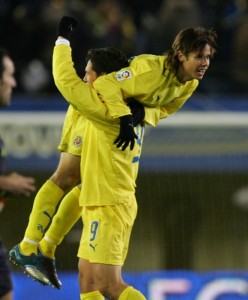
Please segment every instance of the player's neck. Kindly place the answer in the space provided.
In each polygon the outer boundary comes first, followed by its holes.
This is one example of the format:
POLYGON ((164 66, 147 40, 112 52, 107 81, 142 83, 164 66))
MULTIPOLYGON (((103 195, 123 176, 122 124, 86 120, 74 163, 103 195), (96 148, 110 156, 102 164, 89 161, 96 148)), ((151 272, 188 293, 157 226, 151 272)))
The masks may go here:
POLYGON ((185 80, 181 70, 180 71, 180 67, 176 75, 177 78, 180 83, 183 84, 187 81, 185 80))

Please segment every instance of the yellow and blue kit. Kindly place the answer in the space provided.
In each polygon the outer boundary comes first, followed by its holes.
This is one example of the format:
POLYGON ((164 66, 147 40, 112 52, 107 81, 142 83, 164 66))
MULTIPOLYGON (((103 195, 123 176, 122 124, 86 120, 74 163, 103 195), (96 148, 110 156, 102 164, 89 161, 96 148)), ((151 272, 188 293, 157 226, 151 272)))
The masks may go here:
POLYGON ((53 74, 56 86, 67 101, 83 116, 88 119, 85 131, 82 155, 84 158, 81 162, 81 167, 82 189, 80 200, 80 205, 108 205, 129 202, 133 197, 136 185, 135 181, 138 173, 139 157, 141 153, 141 149, 144 131, 144 127, 138 125, 137 129, 138 141, 133 150, 122 151, 116 147, 113 142, 119 131, 119 120, 111 117, 105 104, 100 100, 96 91, 91 87, 82 81, 75 71, 71 56, 71 49, 68 45, 60 44, 55 46, 53 57, 53 74))
POLYGON ((83 141, 84 133, 86 125, 87 119, 80 115, 78 111, 74 109, 71 105, 69 105, 65 118, 63 127, 62 132, 61 140, 59 145, 58 148, 59 151, 68 153, 77 156, 81 156, 83 141))
POLYGON ((167 65, 167 56, 162 56, 147 54, 143 54, 134 57, 131 61, 129 67, 121 69, 120 71, 115 72, 99 77, 94 81, 93 86, 101 96, 108 108, 110 116, 117 118, 124 114, 128 114, 128 108, 125 104, 124 98, 125 99, 132 97, 148 107, 158 107, 159 116, 151 125, 156 126, 158 120, 167 117, 181 108, 197 87, 199 82, 194 79, 183 84, 179 82, 175 74, 170 71, 167 65))
POLYGON ((70 104, 84 117, 88 120, 85 129, 81 163, 81 171, 82 187, 80 197, 80 204, 82 207, 82 216, 84 227, 78 255, 83 258, 93 262, 119 265, 123 264, 127 253, 130 235, 137 211, 137 205, 135 196, 136 180, 138 172, 139 162, 144 132, 144 127, 140 125, 136 127, 136 131, 138 139, 133 150, 120 151, 113 142, 119 131, 119 120, 115 119, 110 116, 106 106, 100 99, 98 95, 94 89, 85 83, 78 77, 74 68, 71 56, 71 48, 67 45, 58 43, 54 48, 53 61, 53 74, 55 83, 61 93, 70 104))

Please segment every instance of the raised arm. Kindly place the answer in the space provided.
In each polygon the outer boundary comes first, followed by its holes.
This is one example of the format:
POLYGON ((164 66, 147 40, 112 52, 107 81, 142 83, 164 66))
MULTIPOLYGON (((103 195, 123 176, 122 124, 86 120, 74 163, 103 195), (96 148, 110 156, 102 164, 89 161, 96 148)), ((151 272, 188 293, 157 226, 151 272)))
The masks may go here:
MULTIPOLYGON (((119 122, 116 118, 111 115, 107 107, 104 103, 104 100, 100 99, 96 90, 88 85, 79 78, 75 70, 72 58, 69 38, 74 26, 76 26, 73 18, 69 17, 63 17, 60 22, 58 29, 59 36, 56 42, 53 55, 53 75, 56 86, 68 102, 73 105, 74 108, 78 110, 80 114, 91 120, 98 122, 107 122, 105 121, 119 122)), ((125 109, 117 115, 120 119, 120 129, 119 134, 115 141, 118 148, 121 147, 124 151, 130 143, 130 148, 133 149, 135 141, 137 137, 133 129, 131 112, 129 107, 124 102, 125 109)))

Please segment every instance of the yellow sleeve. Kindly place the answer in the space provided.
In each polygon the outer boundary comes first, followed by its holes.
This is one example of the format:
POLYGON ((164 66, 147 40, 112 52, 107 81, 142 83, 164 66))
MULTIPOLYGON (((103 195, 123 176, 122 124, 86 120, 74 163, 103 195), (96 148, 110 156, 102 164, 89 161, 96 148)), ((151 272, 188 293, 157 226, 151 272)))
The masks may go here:
MULTIPOLYGON (((114 72, 107 75, 101 76, 100 76, 94 81, 93 86, 97 91, 101 97, 102 101, 105 103, 108 108, 110 114, 113 118, 117 118, 124 115, 131 114, 130 110, 127 106, 123 99, 124 97, 123 93, 120 87, 117 83, 115 77, 116 79, 116 72, 114 72)), ((131 85, 127 87, 130 89, 130 93, 132 93, 132 87, 131 85)), ((127 98, 126 96, 125 99, 127 98)))
POLYGON ((144 107, 145 111, 145 117, 144 119, 145 123, 151 126, 156 127, 160 119, 161 108, 159 107, 146 107, 146 106, 144 107))
POLYGON ((196 89, 198 85, 199 82, 195 80, 196 81, 189 82, 189 83, 182 94, 169 103, 161 107, 161 110, 160 119, 165 118, 173 114, 182 108, 182 107, 185 103, 191 96, 196 89))
POLYGON ((182 107, 185 103, 191 96, 195 90, 198 85, 198 81, 194 81, 196 82, 193 82, 192 86, 187 88, 185 93, 183 93, 180 97, 176 98, 167 104, 164 105, 159 107, 144 107, 145 109, 145 119, 144 119, 147 124, 151 126, 156 127, 160 119, 166 118, 173 114, 182 108, 182 107))
MULTIPOLYGON (((107 119, 111 120, 115 119, 110 114, 107 107, 100 98, 96 90, 82 81, 82 80, 77 74, 72 60, 71 51, 71 47, 63 44, 59 44, 54 47, 53 58, 53 76, 55 83, 57 87, 60 92, 69 103, 82 115, 86 117, 91 120, 99 120, 100 117, 103 121, 107 119)), ((120 117, 126 115, 131 114, 129 107, 124 103, 125 109, 121 112, 115 117, 120 117)), ((108 90, 112 87, 108 88, 108 90)))
MULTIPOLYGON (((53 63, 52 67, 54 82, 60 92, 69 103, 76 109, 82 112, 86 105, 92 98, 97 99, 97 93, 91 88, 83 82, 81 78, 77 76, 71 56, 71 48, 66 45, 61 44, 54 47, 53 58, 53 63)), ((100 102, 100 98, 96 101, 100 102)))
POLYGON ((101 98, 107 106, 110 114, 114 118, 118 117, 122 114, 127 113, 127 108, 125 103, 125 99, 132 97, 136 98, 140 100, 145 99, 149 96, 151 90, 154 90, 154 75, 157 74, 157 69, 152 69, 150 65, 143 59, 128 67, 112 73, 102 76, 98 77, 96 81, 93 84, 94 87, 101 96, 101 98))
POLYGON ((55 84, 62 95, 81 115, 92 121, 100 122, 104 123, 108 122, 114 119, 109 116, 107 108, 101 100, 98 95, 95 89, 86 84, 77 74, 75 70, 71 55, 71 50, 70 46, 62 44, 54 46, 53 59, 53 76, 55 84))

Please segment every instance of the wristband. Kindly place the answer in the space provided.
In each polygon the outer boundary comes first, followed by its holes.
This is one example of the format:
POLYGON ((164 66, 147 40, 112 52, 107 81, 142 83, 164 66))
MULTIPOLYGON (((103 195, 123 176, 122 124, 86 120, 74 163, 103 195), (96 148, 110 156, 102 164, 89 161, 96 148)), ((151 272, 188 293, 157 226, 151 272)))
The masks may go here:
POLYGON ((62 37, 60 37, 56 40, 55 45, 61 45, 61 44, 65 45, 70 46, 70 41, 62 37))

